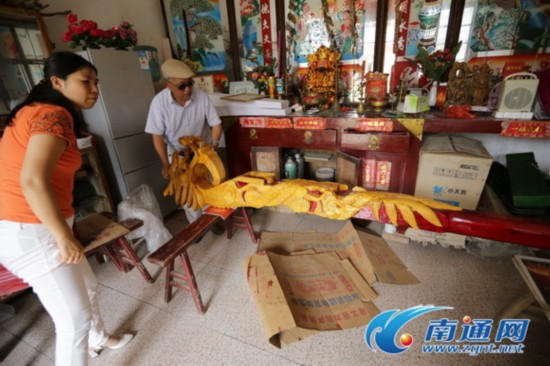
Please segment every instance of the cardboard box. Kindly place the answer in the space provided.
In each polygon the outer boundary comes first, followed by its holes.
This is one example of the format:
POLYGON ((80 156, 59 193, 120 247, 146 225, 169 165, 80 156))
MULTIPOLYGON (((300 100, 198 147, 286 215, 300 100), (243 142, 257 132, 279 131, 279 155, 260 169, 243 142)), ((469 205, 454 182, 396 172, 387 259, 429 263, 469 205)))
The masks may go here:
POLYGON ((349 220, 340 231, 333 233, 304 232, 300 233, 283 233, 263 232, 257 249, 258 253, 246 258, 243 263, 250 289, 256 302, 259 315, 269 342, 278 348, 314 335, 319 331, 343 329, 366 325, 379 311, 373 301, 378 294, 369 286, 377 280, 384 283, 409 284, 419 282, 380 237, 364 232, 355 230, 349 220))
POLYGON ((416 183, 415 196, 433 199, 470 210, 475 210, 481 196, 493 159, 480 141, 460 136, 438 135, 426 136, 422 145, 416 183))

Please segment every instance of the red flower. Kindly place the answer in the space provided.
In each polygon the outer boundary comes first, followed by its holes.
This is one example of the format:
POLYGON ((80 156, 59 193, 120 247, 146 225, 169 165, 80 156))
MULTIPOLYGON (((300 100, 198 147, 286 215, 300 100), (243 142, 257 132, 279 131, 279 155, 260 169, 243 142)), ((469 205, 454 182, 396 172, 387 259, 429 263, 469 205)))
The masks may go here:
POLYGON ((109 38, 113 37, 116 33, 117 32, 113 29, 109 29, 109 30, 104 31, 103 36, 105 38, 109 38))
POLYGON ((103 37, 104 33, 104 31, 100 29, 94 28, 95 29, 91 29, 89 33, 90 33, 91 36, 98 37, 103 37))
POLYGON ((135 46, 137 42, 137 32, 132 29, 132 24, 127 21, 123 21, 118 25, 106 30, 100 29, 95 21, 83 19, 79 23, 77 15, 71 13, 67 16, 68 28, 62 35, 63 42, 71 42, 71 48, 75 48, 81 46, 84 48, 100 48, 101 46, 125 49, 135 46))
POLYGON ((68 28, 69 28, 69 32, 73 35, 79 35, 85 32, 84 28, 80 26, 71 24, 68 28))
POLYGON ((68 42, 72 40, 72 36, 71 32, 67 30, 68 31, 63 32, 62 36, 62 40, 65 42, 68 42))
POLYGON ((70 13, 67 16, 67 20, 69 24, 72 24, 77 22, 78 20, 78 18, 76 14, 70 13))
POLYGON ((86 20, 82 20, 80 23, 80 24, 84 29, 85 31, 89 31, 97 28, 97 23, 93 21, 86 20))

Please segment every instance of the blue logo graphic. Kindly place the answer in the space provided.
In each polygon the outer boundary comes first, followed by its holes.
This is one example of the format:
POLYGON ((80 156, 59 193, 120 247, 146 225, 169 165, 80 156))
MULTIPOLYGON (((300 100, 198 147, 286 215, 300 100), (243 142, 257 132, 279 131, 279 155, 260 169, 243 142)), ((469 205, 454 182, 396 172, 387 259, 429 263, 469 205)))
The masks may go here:
POLYGON ((398 354, 408 350, 412 342, 412 337, 407 334, 403 335, 404 339, 400 342, 405 347, 401 347, 395 342, 398 331, 408 322, 426 313, 438 310, 454 309, 452 307, 436 306, 423 306, 419 305, 401 311, 398 309, 389 310, 379 314, 371 320, 367 326, 365 333, 365 340, 369 348, 376 352, 374 345, 383 352, 391 354, 398 354))

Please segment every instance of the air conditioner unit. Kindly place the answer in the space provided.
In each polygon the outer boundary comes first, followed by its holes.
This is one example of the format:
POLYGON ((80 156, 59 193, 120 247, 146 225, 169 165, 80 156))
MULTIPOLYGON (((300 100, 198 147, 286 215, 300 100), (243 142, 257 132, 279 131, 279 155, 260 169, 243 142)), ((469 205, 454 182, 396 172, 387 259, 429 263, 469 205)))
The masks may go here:
POLYGON ((531 73, 522 72, 509 75, 500 83, 498 93, 499 97, 497 102, 496 111, 493 112, 493 116, 497 118, 532 119, 533 117, 532 107, 536 97, 539 81, 536 75, 531 73))

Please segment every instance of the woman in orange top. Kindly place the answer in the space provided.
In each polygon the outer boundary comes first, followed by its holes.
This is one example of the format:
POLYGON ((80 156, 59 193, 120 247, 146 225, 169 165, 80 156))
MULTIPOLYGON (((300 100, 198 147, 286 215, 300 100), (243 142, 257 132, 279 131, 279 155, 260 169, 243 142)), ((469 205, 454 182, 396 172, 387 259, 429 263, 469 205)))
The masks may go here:
POLYGON ((76 135, 82 122, 77 110, 92 108, 98 99, 98 85, 97 70, 90 62, 72 52, 57 52, 47 58, 44 68, 44 79, 32 89, 28 97, 9 114, 6 126, 0 145, 0 263, 31 285, 55 323, 56 331, 56 365, 86 365, 89 353, 94 358, 102 348, 120 349, 132 339, 133 335, 125 334, 119 337, 109 336, 105 331, 98 309, 96 292, 97 281, 84 255, 83 247, 74 236, 71 228, 74 220, 74 210, 71 205, 75 171, 81 166, 81 157, 76 142, 76 135))

